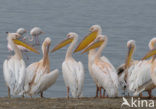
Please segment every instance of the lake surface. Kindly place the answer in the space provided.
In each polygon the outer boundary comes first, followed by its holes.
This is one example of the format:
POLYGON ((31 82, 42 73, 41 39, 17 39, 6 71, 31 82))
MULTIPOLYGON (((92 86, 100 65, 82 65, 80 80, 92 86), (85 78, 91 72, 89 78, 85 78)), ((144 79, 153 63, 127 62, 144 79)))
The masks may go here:
MULTIPOLYGON (((74 32, 78 33, 79 37, 79 42, 86 35, 90 32, 88 30, 91 25, 96 24, 102 25, 103 33, 108 36, 108 43, 103 53, 113 64, 116 67, 123 63, 125 59, 127 53, 127 49, 126 45, 128 40, 132 39, 136 41, 136 51, 134 55, 134 59, 140 59, 148 50, 148 43, 152 37, 156 37, 156 0, 61 0, 13 0, 15 1, 7 0, 0 0, 0 97, 7 96, 7 88, 5 85, 3 77, 3 62, 9 55, 7 47, 7 43, 6 36, 5 32, 16 32, 17 28, 24 27, 28 31, 35 26, 39 26, 46 34, 40 36, 41 42, 47 37, 51 37, 52 40, 51 49, 59 42, 66 38, 66 34, 69 32, 74 32)), ((51 65, 51 70, 58 68, 60 72, 59 78, 54 85, 47 90, 44 94, 47 97, 66 97, 66 90, 62 76, 61 67, 64 60, 65 54, 68 46, 50 55, 51 65)), ((95 96, 95 85, 89 74, 88 69, 88 60, 87 55, 81 55, 77 52, 73 57, 78 61, 82 61, 85 67, 85 75, 84 96, 95 96)), ((33 53, 27 53, 30 58, 26 63, 28 65, 41 59, 42 55, 43 54, 37 55, 33 53)), ((40 50, 40 46, 38 49, 40 50)))

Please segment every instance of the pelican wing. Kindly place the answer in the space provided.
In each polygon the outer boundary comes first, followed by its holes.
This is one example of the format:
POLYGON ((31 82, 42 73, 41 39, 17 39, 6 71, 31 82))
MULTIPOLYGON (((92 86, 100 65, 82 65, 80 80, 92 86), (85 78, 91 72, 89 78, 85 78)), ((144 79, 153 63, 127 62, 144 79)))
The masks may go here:
POLYGON ((82 88, 83 88, 84 76, 84 72, 83 68, 82 63, 79 62, 78 64, 75 60, 67 60, 69 61, 64 61, 62 65, 63 77, 67 88, 68 87, 69 87, 71 91, 73 97, 77 97, 81 96, 82 88))
POLYGON ((108 72, 114 72, 114 73, 110 73, 111 77, 113 81, 117 88, 119 84, 117 77, 118 79, 118 76, 115 68, 111 63, 108 58, 107 58, 104 56, 101 57, 101 58, 103 62, 107 62, 110 66, 110 70, 109 68, 110 71, 108 72), (117 74, 114 74, 115 72, 117 74))
POLYGON ((155 88, 155 85, 154 85, 152 80, 151 79, 142 85, 136 90, 135 91, 133 94, 135 96, 136 96, 144 91, 155 88))
POLYGON ((150 75, 150 71, 151 65, 148 61, 141 61, 139 62, 135 65, 133 66, 135 67, 127 71, 129 72, 128 79, 128 87, 130 91, 134 92, 136 90, 142 85, 151 79, 150 75))
POLYGON ((48 73, 44 73, 44 75, 42 75, 42 76, 38 82, 36 83, 38 84, 33 85, 32 89, 31 87, 31 92, 29 93, 33 94, 37 94, 42 92, 49 88, 49 87, 55 83, 59 75, 59 73, 58 69, 53 70, 52 72, 48 73))
POLYGON ((104 56, 103 55, 100 59, 105 62, 109 63, 111 66, 113 70, 115 70, 114 66, 113 66, 109 60, 109 59, 104 56))
POLYGON ((77 95, 77 88, 78 90, 77 81, 77 77, 75 69, 75 67, 72 61, 64 61, 62 65, 62 70, 63 76, 65 83, 66 87, 69 87, 71 91, 73 97, 76 97, 77 95))
POLYGON ((108 96, 112 97, 117 95, 118 91, 118 78, 116 73, 113 69, 112 70, 110 66, 108 66, 108 63, 101 61, 103 62, 96 62, 92 65, 92 69, 95 77, 102 86, 106 91, 108 95, 108 96), (111 73, 113 74, 110 74, 111 73))
POLYGON ((23 95, 24 90, 23 87, 24 89, 25 75, 25 63, 22 59, 20 60, 19 60, 14 57, 10 58, 12 59, 6 60, 4 61, 3 68, 4 78, 7 85, 10 89, 11 90, 11 94, 14 95, 23 95))
POLYGON ((76 63, 78 64, 77 67, 79 69, 76 70, 77 72, 78 86, 78 90, 77 95, 78 97, 83 96, 82 89, 83 91, 84 83, 84 77, 85 77, 83 64, 80 62, 76 63))

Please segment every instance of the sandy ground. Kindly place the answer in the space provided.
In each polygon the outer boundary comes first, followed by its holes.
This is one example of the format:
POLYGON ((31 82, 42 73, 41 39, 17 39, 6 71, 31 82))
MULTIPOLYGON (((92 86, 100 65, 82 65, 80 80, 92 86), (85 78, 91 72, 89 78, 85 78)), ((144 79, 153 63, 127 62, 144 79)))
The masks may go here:
MULTIPOLYGON (((97 98, 87 98, 75 99, 71 99, 71 97, 68 101, 66 98, 9 98, 0 98, 0 109, 65 109, 63 108, 68 109, 121 109, 121 105, 123 101, 122 98, 107 98, 103 99, 97 98)), ((126 106, 123 106, 122 109, 133 109, 126 106)), ((147 108, 135 108, 138 109, 149 109, 147 108)), ((155 101, 155 109, 156 107, 156 99, 154 99, 155 101)), ((130 101, 130 98, 128 98, 128 101, 130 101)), ((153 108, 148 108, 151 109, 153 108)))

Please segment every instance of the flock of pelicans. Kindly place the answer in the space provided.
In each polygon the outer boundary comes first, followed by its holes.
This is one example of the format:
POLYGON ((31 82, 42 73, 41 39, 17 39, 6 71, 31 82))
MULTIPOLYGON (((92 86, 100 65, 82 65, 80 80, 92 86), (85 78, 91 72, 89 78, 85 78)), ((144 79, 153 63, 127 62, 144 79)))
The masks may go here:
MULTIPOLYGON (((156 85, 156 60, 155 62, 156 54, 156 48, 155 50, 156 42, 156 38, 154 38, 149 42, 149 46, 150 50, 141 60, 133 60, 132 58, 135 48, 135 40, 130 40, 127 42, 128 52, 125 63, 123 64, 116 70, 109 60, 104 56, 102 56, 102 52, 107 43, 108 37, 102 34, 102 28, 98 25, 94 25, 89 28, 90 33, 82 40, 75 50, 73 50, 78 40, 78 34, 71 32, 67 34, 67 38, 55 46, 50 52, 53 53, 58 50, 67 45, 70 44, 67 50, 64 62, 62 64, 62 72, 66 88, 67 88, 67 96, 69 99, 69 90, 73 98, 78 98, 83 96, 84 76, 85 76, 83 65, 80 61, 77 61, 72 57, 73 53, 77 52, 82 51, 82 54, 88 51, 88 69, 91 76, 96 86, 96 97, 104 98, 107 97, 117 97, 118 95, 119 86, 121 86, 123 90, 133 94, 135 96, 137 95, 142 96, 142 91, 148 91, 149 97, 152 97, 151 93, 152 89, 154 89, 156 85), (147 58, 152 57, 151 60, 147 58), (103 94, 101 93, 103 89, 103 94)), ((55 83, 59 75, 59 70, 57 69, 50 71, 49 50, 50 49, 51 39, 48 37, 44 40, 41 48, 43 54, 43 58, 37 62, 35 62, 26 67, 25 62, 22 55, 24 51, 31 51, 38 54, 40 53, 33 47, 25 43, 26 37, 22 38, 23 34, 25 34, 26 30, 22 28, 19 28, 16 33, 11 33, 7 32, 8 48, 10 51, 14 51, 14 55, 4 61, 3 66, 4 79, 8 88, 8 97, 19 95, 24 97, 24 95, 28 95, 32 96, 38 94, 43 98, 43 92, 55 83)), ((29 38, 29 41, 34 41, 34 45, 38 45, 40 43, 39 38, 40 34, 45 33, 38 27, 34 27, 30 32, 33 38, 29 38)))

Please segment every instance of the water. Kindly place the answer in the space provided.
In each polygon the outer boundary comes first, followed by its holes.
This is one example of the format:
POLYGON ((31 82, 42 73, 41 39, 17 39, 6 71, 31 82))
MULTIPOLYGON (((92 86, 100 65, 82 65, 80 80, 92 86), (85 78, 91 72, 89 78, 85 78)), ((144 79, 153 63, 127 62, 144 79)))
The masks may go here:
MULTIPOLYGON (((89 27, 94 24, 100 24, 103 30, 103 34, 107 35, 109 39, 107 47, 103 50, 103 55, 107 56, 116 68, 119 65, 124 62, 127 51, 126 44, 129 39, 135 39, 137 47, 134 56, 135 59, 140 59, 148 50, 148 43, 151 38, 155 37, 156 33, 156 0, 61 0, 26 0, 13 0, 15 1, 7 0, 0 0, 0 63, 0 96, 7 96, 7 89, 4 82, 3 75, 3 62, 9 54, 7 48, 6 31, 15 32, 19 27, 23 27, 29 31, 32 27, 37 26, 41 27, 46 34, 43 35, 39 38, 43 41, 45 37, 51 37, 52 41, 51 49, 59 42, 66 37, 67 32, 74 32, 78 33, 79 37, 79 42, 88 32, 89 27)), ((61 66, 68 46, 50 55, 51 65, 51 69, 59 68, 60 72, 57 82, 44 93, 46 97, 62 97, 66 96, 66 90, 62 76, 61 70, 61 66)), ((95 85, 89 74, 87 64, 88 60, 86 55, 81 55, 78 53, 74 55, 74 59, 82 61, 85 67, 85 75, 84 96, 95 96, 95 85)), ((37 55, 33 53, 28 53, 30 56, 30 60, 25 62, 28 65, 41 59, 42 55, 37 55)))

